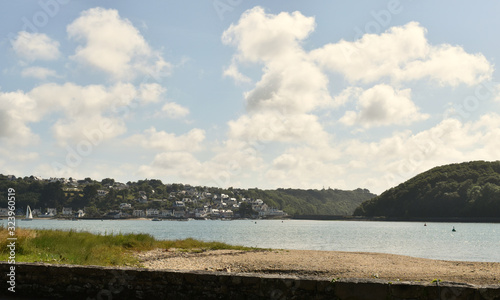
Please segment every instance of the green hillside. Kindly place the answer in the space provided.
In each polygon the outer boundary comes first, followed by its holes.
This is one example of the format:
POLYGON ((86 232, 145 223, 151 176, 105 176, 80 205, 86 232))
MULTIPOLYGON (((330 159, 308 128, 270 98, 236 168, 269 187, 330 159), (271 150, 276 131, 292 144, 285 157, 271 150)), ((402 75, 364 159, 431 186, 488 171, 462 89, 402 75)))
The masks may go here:
POLYGON ((376 196, 365 189, 358 189, 352 191, 348 191, 335 189, 328 189, 318 190, 286 189, 268 190, 250 189, 244 192, 244 196, 252 198, 260 198, 264 200, 266 204, 281 209, 291 215, 352 215, 355 209, 363 202, 376 196))
POLYGON ((370 200, 363 203, 355 210, 354 215, 371 217, 375 216, 396 217, 401 218, 426 217, 500 217, 500 161, 491 162, 479 161, 447 165, 434 168, 418 175, 370 200))

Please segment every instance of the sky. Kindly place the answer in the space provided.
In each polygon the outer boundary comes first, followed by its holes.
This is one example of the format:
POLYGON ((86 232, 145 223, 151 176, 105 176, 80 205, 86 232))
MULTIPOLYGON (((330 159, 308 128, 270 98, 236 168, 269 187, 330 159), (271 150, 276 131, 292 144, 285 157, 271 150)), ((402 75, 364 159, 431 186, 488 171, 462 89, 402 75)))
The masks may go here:
POLYGON ((4 175, 101 179, 110 177, 123 182, 159 178, 165 183, 180 183, 215 187, 262 188, 347 189, 366 188, 378 194, 434 166, 477 160, 498 161, 500 145, 500 76, 495 63, 500 57, 500 39, 496 38, 500 25, 500 3, 493 1, 325 1, 252 1, 230 0, 182 1, 117 1, 24 0, 4 2, 0 20, 0 172, 4 175))

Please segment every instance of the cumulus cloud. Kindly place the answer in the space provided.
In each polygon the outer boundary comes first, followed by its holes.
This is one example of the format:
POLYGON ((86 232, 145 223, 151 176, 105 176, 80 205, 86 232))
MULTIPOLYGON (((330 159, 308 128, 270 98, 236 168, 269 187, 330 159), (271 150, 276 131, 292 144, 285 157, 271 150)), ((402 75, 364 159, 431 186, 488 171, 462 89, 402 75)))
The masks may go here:
POLYGON ((326 144, 321 146, 310 147, 306 146, 290 148, 273 160, 271 166, 267 169, 265 176, 266 180, 280 186, 286 185, 286 187, 313 188, 321 188, 325 186, 330 186, 334 184, 336 188, 345 188, 345 183, 340 179, 348 171, 344 167, 338 164, 340 152, 336 149, 326 144))
POLYGON ((236 83, 247 83, 251 82, 251 79, 240 72, 237 65, 237 64, 233 61, 230 66, 225 69, 223 73, 223 76, 233 78, 236 83))
POLYGON ((370 83, 384 79, 388 79, 398 82, 423 79, 427 78, 435 81, 442 85, 448 85, 455 86, 459 84, 473 85, 490 78, 493 72, 493 67, 482 54, 469 54, 462 47, 445 44, 431 45, 425 37, 426 29, 416 22, 411 22, 403 26, 392 27, 380 35, 372 34, 365 34, 359 40, 352 42, 342 40, 336 43, 328 44, 318 49, 311 51, 311 55, 323 68, 340 73, 352 82, 359 82, 370 83))
POLYGON ((161 114, 165 115, 170 118, 175 119, 181 118, 187 116, 189 113, 189 109, 176 103, 172 102, 168 102, 163 105, 161 114))
POLYGON ((246 141, 282 141, 287 142, 306 141, 313 142, 315 138, 325 138, 326 134, 312 111, 332 104, 332 99, 328 90, 328 79, 309 57, 300 44, 315 28, 314 18, 303 16, 300 12, 288 13, 281 13, 277 15, 267 14, 260 6, 244 12, 237 24, 231 25, 223 34, 222 39, 225 44, 237 47, 237 53, 233 56, 232 67, 236 62, 245 63, 260 63, 264 65, 262 78, 255 84, 255 88, 245 93, 245 97, 249 114, 229 123, 230 131, 229 135, 233 139, 242 139, 246 141))
POLYGON ((234 139, 239 139, 250 142, 273 142, 273 141, 290 143, 299 142, 306 142, 312 144, 328 142, 329 137, 319 122, 317 116, 310 114, 281 114, 274 112, 262 112, 254 114, 245 115, 234 121, 229 121, 229 138, 234 139))
POLYGON ((59 42, 53 40, 45 34, 41 33, 30 33, 25 31, 21 31, 14 40, 12 44, 14 50, 17 55, 24 61, 31 62, 37 60, 56 60, 60 55, 59 46, 59 42))
POLYGON ((306 17, 299 12, 295 12, 291 14, 284 12, 277 15, 266 14, 263 8, 259 7, 248 10, 241 16, 237 25, 233 24, 223 33, 222 40, 225 44, 236 46, 239 52, 238 59, 245 61, 256 62, 273 60, 280 57, 285 53, 290 54, 297 50, 298 41, 302 40, 308 36, 314 29, 315 25, 313 17, 306 17))
POLYGON ((85 11, 72 23, 68 25, 67 30, 69 37, 83 44, 78 47, 75 54, 72 58, 79 62, 90 65, 107 73, 117 80, 128 79, 132 79, 139 75, 161 76, 169 73, 171 68, 171 64, 165 61, 158 52, 153 51, 140 33, 129 20, 120 17, 117 10, 97 7, 85 11))
POLYGON ((50 83, 35 87, 29 94, 37 103, 37 108, 40 113, 45 114, 60 112, 60 116, 52 127, 52 131, 56 139, 60 145, 65 145, 71 142, 78 142, 82 140, 97 139, 100 141, 118 136, 126 132, 126 126, 122 115, 124 107, 129 106, 140 94, 140 90, 136 89, 132 84, 118 83, 112 86, 107 87, 100 85, 94 85, 82 86, 71 83, 67 83, 62 85, 50 83))
POLYGON ((39 122, 42 116, 41 112, 37 110, 37 104, 35 100, 21 91, 14 92, 8 92, 6 93, 0 92, 0 138, 6 140, 8 145, 19 145, 24 146, 39 142, 39 137, 33 133, 29 125, 30 123, 39 122))
POLYGON ((160 85, 156 83, 151 83, 147 84, 143 82, 140 86, 139 91, 139 99, 146 103, 152 103, 157 102, 161 99, 161 95, 165 93, 166 91, 167 90, 160 85))
POLYGON ((46 78, 50 77, 57 77, 57 75, 56 71, 51 69, 40 67, 30 67, 23 69, 23 70, 21 74, 23 77, 30 77, 42 80, 48 79, 46 78))
POLYGON ((155 127, 151 127, 142 134, 135 135, 128 138, 128 144, 137 144, 147 149, 157 149, 163 151, 177 152, 181 151, 192 152, 197 151, 201 149, 201 144, 205 138, 205 131, 200 129, 193 129, 186 134, 177 136, 176 134, 170 133, 163 131, 157 131, 155 127))
POLYGON ((381 84, 373 87, 363 92, 359 97, 357 108, 359 112, 347 111, 340 121, 346 125, 352 126, 355 125, 360 125, 366 128, 377 126, 385 126, 393 124, 407 125, 413 122, 427 119, 430 115, 420 113, 418 109, 411 99, 411 93, 410 89, 400 90, 395 90, 389 85, 381 84))

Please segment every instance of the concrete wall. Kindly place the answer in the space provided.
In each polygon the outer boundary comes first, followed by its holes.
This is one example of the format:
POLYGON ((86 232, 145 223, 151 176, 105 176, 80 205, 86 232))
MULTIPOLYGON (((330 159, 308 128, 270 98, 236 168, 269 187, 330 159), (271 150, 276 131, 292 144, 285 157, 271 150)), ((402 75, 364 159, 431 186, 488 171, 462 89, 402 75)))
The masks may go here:
MULTIPOLYGON (((15 295, 7 290, 6 280, 2 280, 1 299, 8 297, 30 299, 142 299, 268 299, 415 299, 477 299, 500 300, 500 286, 478 286, 448 283, 416 283, 402 282, 392 283, 381 280, 366 280, 346 279, 333 282, 313 277, 303 277, 207 272, 152 271, 141 269, 95 267, 17 263, 16 268, 16 291, 15 295)), ((10 265, 0 261, 0 270, 6 279, 10 265)))

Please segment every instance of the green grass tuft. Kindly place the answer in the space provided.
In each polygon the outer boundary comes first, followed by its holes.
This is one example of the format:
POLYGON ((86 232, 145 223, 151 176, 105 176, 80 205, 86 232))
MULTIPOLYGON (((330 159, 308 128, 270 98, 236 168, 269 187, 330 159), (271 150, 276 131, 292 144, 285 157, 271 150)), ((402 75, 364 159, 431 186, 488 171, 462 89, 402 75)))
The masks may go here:
MULTIPOLYGON (((67 231, 59 230, 39 230, 16 228, 16 262, 39 262, 61 264, 116 266, 140 266, 139 262, 133 252, 150 250, 158 248, 176 248, 185 251, 201 252, 207 250, 229 249, 236 250, 251 250, 256 248, 233 246, 218 242, 203 242, 191 238, 171 241, 157 240, 149 234, 94 234, 87 232, 79 232, 72 230, 67 231)), ((8 230, 0 226, 0 260, 7 261, 9 256, 7 245, 8 230)))

